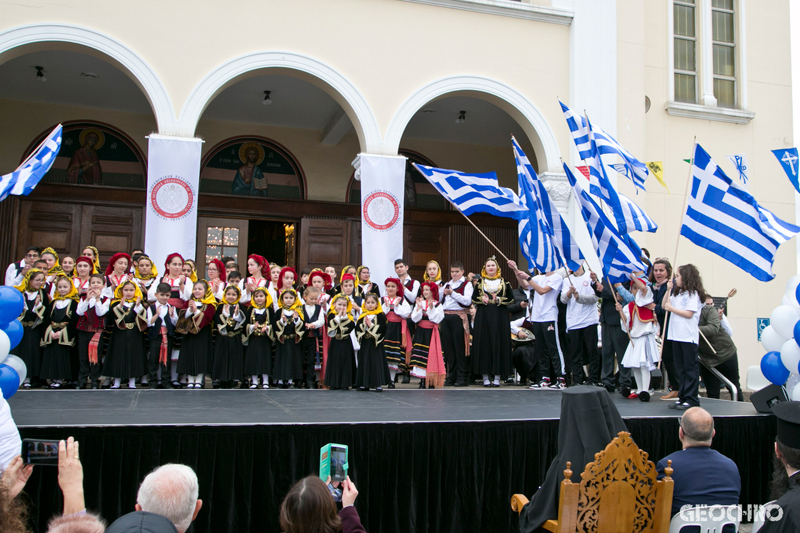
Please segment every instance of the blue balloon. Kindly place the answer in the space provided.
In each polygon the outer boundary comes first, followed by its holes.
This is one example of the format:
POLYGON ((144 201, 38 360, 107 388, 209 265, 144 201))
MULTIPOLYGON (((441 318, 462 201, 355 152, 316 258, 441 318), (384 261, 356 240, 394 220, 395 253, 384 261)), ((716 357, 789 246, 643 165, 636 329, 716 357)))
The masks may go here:
POLYGON ((4 326, 0 326, 0 330, 4 331, 9 338, 10 342, 10 348, 12 349, 16 347, 22 340, 24 331, 22 326, 19 320, 14 320, 4 326))
POLYGON ((11 398, 17 391, 20 385, 20 379, 18 373, 8 365, 2 364, 0 367, 0 389, 4 398, 7 400, 11 398))
POLYGON ((786 382, 791 372, 781 363, 780 352, 775 351, 766 353, 761 361, 760 367, 763 374, 770 382, 781 387, 786 382))
POLYGON ((800 286, 799 284, 795 291, 795 294, 796 300, 799 304, 800 302, 800 286))
POLYGON ((18 318, 22 313, 24 309, 24 302, 22 294, 16 289, 10 286, 0 286, 0 325, 4 325, 18 318))

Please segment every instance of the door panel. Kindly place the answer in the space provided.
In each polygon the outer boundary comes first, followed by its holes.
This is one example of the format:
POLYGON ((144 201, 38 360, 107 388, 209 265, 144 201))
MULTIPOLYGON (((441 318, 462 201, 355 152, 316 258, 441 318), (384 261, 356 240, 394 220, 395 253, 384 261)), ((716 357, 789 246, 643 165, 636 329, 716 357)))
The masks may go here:
POLYGON ((350 242, 349 229, 350 221, 343 219, 304 217, 300 222, 299 254, 298 267, 303 268, 323 268, 328 265, 333 265, 339 270, 346 264, 350 251, 350 242))
POLYGON ((232 256, 240 266, 242 275, 247 276, 246 266, 249 219, 237 219, 205 217, 200 216, 198 220, 198 228, 196 260, 199 276, 207 277, 206 267, 209 260, 226 256, 232 256))
POLYGON ((422 281, 427 261, 434 260, 438 262, 442 270, 443 279, 447 277, 449 270, 448 227, 440 227, 424 225, 405 224, 404 229, 404 256, 409 265, 409 275, 414 279, 422 281))
POLYGON ((80 249, 74 253, 80 253, 83 246, 91 244, 99 249, 101 260, 110 258, 114 254, 120 252, 130 253, 134 248, 141 247, 142 243, 142 223, 143 209, 138 207, 111 207, 84 205, 82 213, 82 223, 80 249))
POLYGON ((21 201, 20 226, 16 257, 22 257, 26 248, 30 246, 37 246, 42 248, 53 247, 59 255, 74 255, 80 253, 82 205, 30 201, 21 201))

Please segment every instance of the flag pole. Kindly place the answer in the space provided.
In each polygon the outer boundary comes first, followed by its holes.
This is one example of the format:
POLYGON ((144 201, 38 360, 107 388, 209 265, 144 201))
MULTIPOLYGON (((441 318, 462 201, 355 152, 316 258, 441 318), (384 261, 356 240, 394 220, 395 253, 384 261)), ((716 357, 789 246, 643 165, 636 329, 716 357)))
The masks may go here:
MULTIPOLYGON (((688 203, 689 188, 693 178, 693 160, 696 149, 696 135, 693 139, 692 157, 690 161, 689 171, 684 196, 684 203, 682 211, 681 226, 683 225, 683 217, 685 217, 688 203)), ((662 330, 661 337, 662 341, 660 349, 660 355, 663 355, 663 351, 666 340, 666 333, 671 312, 667 312, 662 330)), ((674 266, 673 275, 678 268, 677 255, 681 238, 680 228, 679 230, 675 248, 675 252, 673 256, 674 266)), ((663 365, 663 356, 661 359, 663 365)))
POLYGON ((448 201, 478 232, 506 261, 506 262, 510 261, 507 257, 487 236, 455 205, 450 199, 443 195, 448 201))

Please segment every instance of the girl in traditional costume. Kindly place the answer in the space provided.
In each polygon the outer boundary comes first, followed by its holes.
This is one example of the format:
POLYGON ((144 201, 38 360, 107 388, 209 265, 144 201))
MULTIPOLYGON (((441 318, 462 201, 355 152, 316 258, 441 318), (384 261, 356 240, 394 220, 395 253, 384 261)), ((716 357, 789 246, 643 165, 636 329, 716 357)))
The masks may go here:
POLYGON ((147 375, 147 357, 145 351, 145 333, 147 329, 147 323, 146 302, 143 303, 143 295, 137 282, 125 280, 116 287, 108 315, 110 320, 114 323, 103 368, 103 375, 114 378, 114 382, 110 389, 120 389, 122 379, 128 379, 128 388, 136 389, 135 379, 147 375))
POLYGON ((500 382, 513 373, 511 342, 510 317, 507 306, 514 303, 511 285, 501 277, 501 271, 495 258, 491 257, 485 262, 480 279, 475 288, 472 301, 476 308, 474 320, 473 339, 471 350, 472 373, 482 375, 484 387, 500 387, 500 382))
POLYGON ((54 282, 55 294, 45 313, 45 329, 41 344, 43 351, 40 378, 52 380, 51 388, 61 388, 64 380, 69 380, 73 375, 72 362, 72 353, 75 346, 78 320, 77 309, 79 298, 77 291, 71 279, 62 274, 57 277, 54 282))
POLYGON ((355 322, 352 312, 352 302, 344 294, 336 294, 331 303, 331 308, 327 316, 327 326, 330 343, 328 350, 328 357, 324 377, 325 385, 332 390, 343 389, 347 390, 353 385, 354 379, 353 372, 355 352, 351 335, 355 329, 355 322))
POLYGON ((61 259, 61 264, 63 272, 66 276, 71 278, 75 276, 74 271, 75 263, 75 259, 70 256, 66 256, 61 259))
POLYGON ((384 350, 384 341, 387 328, 387 319, 381 306, 379 294, 370 293, 365 296, 363 310, 357 322, 356 329, 360 345, 358 356, 358 365, 356 377, 356 384, 362 392, 373 388, 378 392, 382 392, 382 386, 389 383, 391 379, 384 350))
POLYGON ((73 282, 80 296, 83 297, 87 292, 89 290, 90 278, 94 273, 94 266, 92 260, 87 257, 80 257, 75 264, 74 271, 73 282))
MULTIPOLYGON (((660 359, 659 349, 655 338, 658 331, 658 323, 653 310, 655 306, 653 293, 645 278, 633 277, 631 284, 631 291, 636 299, 623 307, 618 301, 616 305, 617 309, 626 318, 622 324, 623 331, 627 331, 631 338, 620 365, 631 369, 637 386, 637 391, 630 394, 628 398, 634 399, 638 397, 641 401, 650 401, 650 384, 651 372, 657 368, 660 359)), ((639 275, 645 276, 640 271, 639 275)))
POLYGON ((384 281, 385 289, 385 295, 381 300, 381 305, 386 314, 387 322, 386 332, 383 344, 390 375, 389 389, 395 388, 395 377, 398 372, 406 372, 410 361, 412 346, 412 339, 407 326, 407 320, 411 315, 412 309, 404 297, 404 286, 398 278, 389 278, 384 281))
MULTIPOLYGON (((248 257, 247 264, 247 270, 250 275, 240 281, 240 289, 242 294, 242 298, 249 301, 253 293, 256 288, 261 287, 269 288, 269 280, 263 275, 267 270, 268 264, 265 258, 257 254, 253 254, 248 257)), ((271 290, 271 296, 273 296, 271 290)))
POLYGON ((446 376, 438 325, 444 318, 444 310, 439 301, 439 286, 433 281, 427 281, 421 284, 421 297, 418 297, 410 317, 417 324, 413 339, 413 347, 411 357, 411 375, 420 378, 420 389, 429 388, 439 388, 443 387, 446 376))
POLYGON ((259 374, 262 379, 262 389, 269 389, 269 376, 272 372, 272 352, 273 348, 272 327, 274 313, 271 296, 266 287, 257 287, 251 297, 247 323, 242 341, 246 345, 244 367, 244 374, 251 376, 251 389, 257 389, 259 374))
POLYGON ((149 302, 149 290, 154 284, 157 285, 158 271, 151 258, 146 255, 141 255, 135 263, 133 273, 135 283, 138 283, 143 294, 147 296, 149 302))
POLYGON ((219 302, 223 302, 226 283, 226 277, 227 275, 225 266, 221 260, 215 258, 211 260, 207 266, 207 270, 208 276, 207 280, 215 297, 219 302))
POLYGON ((296 381, 301 385, 303 376, 302 365, 302 351, 299 344, 305 332, 303 317, 303 306, 294 289, 283 290, 280 296, 280 306, 273 319, 273 329, 276 342, 275 347, 275 354, 274 377, 283 388, 288 388, 296 381))
POLYGON ((179 319, 176 330, 183 334, 182 343, 177 366, 177 373, 187 375, 187 388, 202 389, 204 384, 204 375, 208 370, 212 355, 211 331, 216 309, 216 300, 205 280, 200 280, 193 285, 192 298, 188 303, 188 307, 179 313, 179 319))
POLYGON ((88 257, 93 261, 94 267, 94 273, 101 273, 99 253, 96 247, 92 246, 86 246, 81 253, 81 256, 88 257))
POLYGON ((431 259, 426 265, 426 269, 423 277, 425 282, 433 282, 437 287, 439 302, 441 303, 443 296, 442 288, 443 284, 441 268, 437 261, 431 259))
MULTIPOLYGON (((320 312, 323 317, 327 317, 328 312, 330 308, 331 298, 330 293, 332 286, 331 278, 329 274, 318 269, 313 269, 309 276, 309 287, 314 287, 320 291, 317 302, 320 307, 320 312)), ((327 330, 327 326, 324 323, 322 328, 320 328, 320 335, 317 339, 318 348, 317 350, 320 356, 319 365, 315 365, 315 371, 317 374, 317 380, 320 385, 324 386, 325 367, 327 363, 328 350, 330 341, 327 330)), ((327 318, 323 321, 327 323, 327 318)))
POLYGON ((49 247, 43 250, 40 255, 40 259, 46 262, 47 266, 46 275, 46 285, 45 289, 50 297, 53 298, 55 294, 55 288, 54 283, 58 274, 63 274, 63 270, 59 263, 59 256, 53 248, 49 247))
POLYGON ((246 316, 239 303, 241 294, 237 286, 230 286, 225 289, 224 296, 224 302, 218 306, 214 319, 217 335, 214 345, 214 361, 212 374, 213 380, 219 380, 221 388, 234 388, 234 382, 241 382, 243 378, 244 356, 244 347, 242 343, 242 334, 245 327, 246 316))
POLYGON ((358 284, 358 289, 363 297, 370 293, 380 294, 380 290, 377 284, 370 281, 370 269, 366 266, 363 265, 358 267, 356 277, 358 284))
POLYGON ((50 299, 44 287, 46 282, 46 275, 41 269, 31 268, 24 277, 21 285, 16 287, 23 295, 25 307, 23 312, 19 319, 23 327, 23 338, 17 346, 10 350, 10 353, 19 357, 25 362, 27 369, 27 376, 22 384, 23 388, 30 388, 32 380, 36 386, 41 371, 42 357, 42 348, 40 344, 46 327, 44 323, 45 313, 49 306, 50 299))
POLYGON ((106 289, 113 294, 115 293, 117 287, 123 282, 131 279, 129 272, 130 256, 126 253, 118 253, 113 255, 105 272, 106 280, 106 289))

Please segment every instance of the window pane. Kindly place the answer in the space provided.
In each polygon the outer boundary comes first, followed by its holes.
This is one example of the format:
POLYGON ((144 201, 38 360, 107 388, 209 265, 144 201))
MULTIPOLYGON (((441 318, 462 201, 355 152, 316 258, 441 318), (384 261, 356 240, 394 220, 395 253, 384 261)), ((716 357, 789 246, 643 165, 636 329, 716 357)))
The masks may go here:
POLYGON ((734 41, 734 23, 733 14, 724 12, 714 11, 712 14, 712 39, 715 41, 733 43, 734 41))
POLYGON ((226 227, 224 231, 224 246, 238 246, 239 242, 239 228, 226 227))
POLYGON ((675 74, 675 102, 696 103, 695 75, 675 74))
POLYGON ((733 10, 733 0, 713 0, 712 5, 713 8, 716 8, 733 10))
POLYGON ((206 258, 205 263, 207 264, 213 259, 221 257, 222 248, 219 246, 206 246, 206 258))
MULTIPOLYGON (((234 261, 238 263, 238 247, 223 247, 222 250, 222 256, 229 256, 234 258, 234 261)), ((240 265, 241 268, 244 265, 240 265)))
POLYGON ((674 68, 679 70, 696 71, 695 58, 695 42, 683 39, 675 38, 674 55, 674 68))
POLYGON ((734 48, 732 47, 721 45, 713 45, 713 71, 715 75, 730 76, 735 76, 734 53, 734 48))
POLYGON ((221 244, 223 228, 219 227, 208 227, 207 234, 207 244, 212 245, 217 245, 221 244))
POLYGON ((674 31, 675 35, 680 35, 684 36, 695 37, 695 8, 681 5, 674 5, 674 31))
POLYGON ((718 107, 733 108, 736 106, 735 91, 735 82, 731 80, 714 79, 714 95, 717 100, 718 107))

